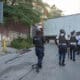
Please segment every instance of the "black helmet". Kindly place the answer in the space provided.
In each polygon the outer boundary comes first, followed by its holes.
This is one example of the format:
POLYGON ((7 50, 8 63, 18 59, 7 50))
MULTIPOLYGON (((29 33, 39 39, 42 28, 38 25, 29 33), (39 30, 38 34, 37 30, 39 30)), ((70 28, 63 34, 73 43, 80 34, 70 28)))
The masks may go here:
POLYGON ((40 32, 41 30, 40 29, 36 29, 36 32, 40 32))
POLYGON ((60 33, 65 33, 64 29, 62 29, 61 28, 60 33))
POLYGON ((39 35, 41 32, 41 30, 39 29, 36 30, 36 35, 39 35))

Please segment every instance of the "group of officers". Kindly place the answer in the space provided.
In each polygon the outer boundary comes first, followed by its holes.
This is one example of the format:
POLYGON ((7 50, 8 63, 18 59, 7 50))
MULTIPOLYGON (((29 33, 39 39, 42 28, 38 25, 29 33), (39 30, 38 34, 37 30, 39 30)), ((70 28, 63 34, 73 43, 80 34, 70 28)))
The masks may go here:
POLYGON ((65 61, 66 53, 68 53, 68 55, 70 59, 70 60, 75 61, 76 59, 76 54, 78 54, 79 56, 80 52, 80 33, 77 34, 75 31, 72 31, 70 35, 67 36, 64 30, 62 29, 61 29, 58 37, 57 38, 57 42, 59 53, 59 65, 61 66, 65 66, 65 61))
MULTIPOLYGON (((67 36, 65 31, 62 29, 61 29, 59 34, 60 35, 56 37, 57 44, 58 48, 59 56, 59 65, 61 66, 65 66, 65 63, 66 53, 68 53, 69 57, 72 61, 75 61, 76 59, 76 53, 79 54, 80 54, 80 33, 77 34, 77 36, 75 31, 72 31, 70 35, 67 36)), ((41 35, 41 31, 37 30, 36 33, 36 34, 33 38, 33 43, 35 46, 35 52, 38 59, 37 65, 37 69, 36 69, 38 73, 39 71, 42 67, 42 63, 44 55, 44 46, 45 40, 42 34, 41 35)))

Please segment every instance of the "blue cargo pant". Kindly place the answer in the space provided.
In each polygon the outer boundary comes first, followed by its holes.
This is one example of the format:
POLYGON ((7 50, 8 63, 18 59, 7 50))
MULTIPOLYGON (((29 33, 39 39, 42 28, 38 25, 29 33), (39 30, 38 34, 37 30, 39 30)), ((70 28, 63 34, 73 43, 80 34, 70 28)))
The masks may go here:
POLYGON ((67 46, 65 45, 66 46, 62 45, 59 45, 59 63, 60 65, 64 65, 65 63, 65 59, 67 50, 67 46))
POLYGON ((37 59, 38 57, 38 61, 37 64, 39 68, 42 68, 42 63, 44 55, 44 47, 37 47, 35 48, 37 59))
POLYGON ((76 47, 75 45, 70 45, 70 59, 74 61, 75 61, 75 57, 76 47))

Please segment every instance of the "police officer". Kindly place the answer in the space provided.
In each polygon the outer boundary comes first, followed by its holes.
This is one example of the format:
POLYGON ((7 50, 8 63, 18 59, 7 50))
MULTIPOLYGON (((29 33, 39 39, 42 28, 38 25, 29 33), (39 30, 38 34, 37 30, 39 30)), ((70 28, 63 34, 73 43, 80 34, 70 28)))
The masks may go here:
POLYGON ((77 41, 77 53, 79 56, 80 52, 80 32, 78 32, 76 37, 77 41))
POLYGON ((67 35, 67 48, 68 58, 70 58, 70 35, 67 35))
POLYGON ((43 68, 42 67, 42 63, 44 55, 44 39, 42 34, 40 30, 38 30, 37 29, 36 34, 33 38, 33 43, 35 46, 35 52, 38 59, 37 66, 37 72, 39 72, 39 69, 43 68))
POLYGON ((67 49, 67 43, 65 35, 65 31, 62 29, 61 28, 60 33, 58 39, 60 41, 56 41, 58 42, 59 54, 59 65, 61 66, 65 66, 65 60, 67 49))
POLYGON ((70 43, 70 59, 74 61, 75 61, 75 54, 77 46, 76 34, 75 31, 73 31, 71 32, 70 43))

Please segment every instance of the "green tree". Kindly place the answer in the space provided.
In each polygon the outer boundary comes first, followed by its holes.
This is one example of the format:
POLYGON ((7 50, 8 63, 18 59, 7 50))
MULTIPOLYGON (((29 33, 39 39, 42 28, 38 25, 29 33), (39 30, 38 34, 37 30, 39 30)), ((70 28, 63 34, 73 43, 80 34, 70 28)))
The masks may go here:
POLYGON ((62 10, 58 9, 54 4, 51 8, 50 6, 50 10, 49 13, 48 18, 56 18, 62 16, 62 10))
POLYGON ((41 15, 40 11, 36 10, 38 9, 33 9, 32 2, 32 0, 4 0, 4 16, 5 20, 9 20, 7 19, 11 18, 15 21, 20 21, 30 26, 35 23, 40 21, 40 15, 41 15))
POLYGON ((49 7, 49 5, 45 3, 41 2, 43 1, 41 0, 36 1, 38 2, 34 1, 34 9, 35 9, 41 12, 41 19, 43 16, 43 18, 47 17, 48 13, 48 11, 47 7, 49 7))

